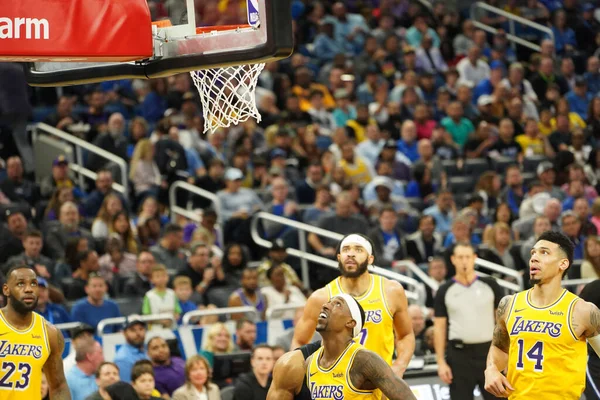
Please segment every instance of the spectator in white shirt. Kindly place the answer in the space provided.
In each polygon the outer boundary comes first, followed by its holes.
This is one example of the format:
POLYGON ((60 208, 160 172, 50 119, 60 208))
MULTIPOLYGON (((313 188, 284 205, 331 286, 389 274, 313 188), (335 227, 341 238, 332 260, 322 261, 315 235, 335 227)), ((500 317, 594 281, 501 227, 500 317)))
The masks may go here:
POLYGON ((490 77, 490 68, 488 64, 480 58, 481 54, 480 48, 474 46, 469 49, 467 57, 463 59, 458 63, 456 68, 459 73, 461 80, 470 82, 473 86, 481 81, 490 77))
MULTIPOLYGON (((306 297, 298 287, 286 283, 284 266, 280 264, 271 267, 267 272, 266 275, 271 285, 262 288, 261 291, 267 300, 267 304, 296 304, 300 306, 304 305, 306 302, 306 297)), ((284 311, 279 318, 286 319, 294 319, 295 309, 284 311)))
POLYGON ((373 124, 367 126, 366 131, 366 136, 367 140, 365 140, 358 144, 356 148, 356 153, 366 161, 374 168, 380 153, 385 143, 385 141, 382 137, 378 126, 373 124))

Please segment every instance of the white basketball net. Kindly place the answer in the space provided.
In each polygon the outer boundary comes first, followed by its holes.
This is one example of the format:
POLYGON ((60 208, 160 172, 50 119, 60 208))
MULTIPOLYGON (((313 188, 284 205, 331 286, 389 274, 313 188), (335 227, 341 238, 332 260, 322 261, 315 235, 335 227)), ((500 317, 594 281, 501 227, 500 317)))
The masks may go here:
POLYGON ((258 78, 264 67, 265 63, 259 63, 202 70, 190 72, 201 99, 204 121, 204 133, 213 133, 220 128, 236 125, 247 120, 252 117, 258 122, 262 120, 257 108, 255 94, 258 78))

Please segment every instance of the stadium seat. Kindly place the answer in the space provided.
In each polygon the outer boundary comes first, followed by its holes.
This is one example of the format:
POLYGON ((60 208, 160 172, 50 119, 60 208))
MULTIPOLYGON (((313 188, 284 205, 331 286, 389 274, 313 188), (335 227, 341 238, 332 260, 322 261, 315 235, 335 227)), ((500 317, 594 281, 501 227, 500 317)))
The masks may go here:
POLYGON ((450 177, 449 181, 449 185, 451 190, 453 194, 466 193, 470 194, 473 190, 475 185, 475 181, 473 177, 453 176, 455 177, 450 177))
POLYGON ((523 168, 524 172, 538 173, 537 172, 537 168, 540 163, 545 161, 549 161, 548 157, 543 156, 535 155, 533 156, 525 157, 523 163, 523 168))
POLYGON ((463 168, 466 176, 478 177, 484 172, 490 170, 490 164, 488 160, 483 158, 476 158, 474 159, 469 159, 465 160, 463 168))
POLYGON ((536 180, 537 180, 537 174, 533 172, 524 172, 523 174, 522 172, 523 183, 527 186, 532 182, 536 180))
POLYGON ((514 159, 502 157, 491 160, 494 167, 494 170, 499 174, 503 175, 506 169, 509 165, 516 164, 517 161, 514 159))
POLYGON ((460 175, 459 172, 456 162, 457 161, 451 160, 443 160, 442 163, 443 168, 446 173, 448 177, 452 177, 460 175))
POLYGON ((220 393, 221 395, 221 400, 233 400, 234 398, 234 392, 235 388, 232 386, 231 386, 221 389, 220 393))
POLYGON ((407 197, 406 199, 412 208, 419 211, 420 212, 424 210, 426 207, 426 205, 421 197, 407 197))
POLYGON ((141 313, 143 301, 143 297, 123 297, 125 298, 113 299, 118 305, 122 315, 139 314, 141 313))

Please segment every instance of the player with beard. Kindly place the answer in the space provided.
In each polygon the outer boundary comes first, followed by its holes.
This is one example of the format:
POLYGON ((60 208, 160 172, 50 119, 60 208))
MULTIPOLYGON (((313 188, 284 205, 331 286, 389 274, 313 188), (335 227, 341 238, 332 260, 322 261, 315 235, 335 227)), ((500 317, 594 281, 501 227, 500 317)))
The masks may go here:
POLYGON ((301 318, 296 325, 292 348, 307 344, 311 339, 316 329, 318 318, 322 305, 337 295, 348 294, 352 296, 360 303, 366 314, 365 323, 357 339, 367 349, 379 354, 392 368, 398 377, 402 377, 415 349, 415 339, 410 318, 407 311, 408 303, 403 287, 397 282, 369 273, 368 266, 374 263, 373 244, 369 238, 360 234, 351 234, 344 237, 338 247, 337 256, 341 276, 332 281, 326 286, 314 292, 308 299, 301 318), (396 360, 392 363, 394 351, 396 350, 396 360))
POLYGON ((24 265, 18 265, 9 269, 6 282, 3 286, 3 294, 7 300, 7 305, 0 310, 0 357, 3 361, 0 373, 0 400, 35 399, 41 400, 42 369, 47 378, 50 392, 50 397, 54 400, 70 400, 71 396, 65 377, 63 369, 62 355, 64 348, 64 339, 62 333, 38 314, 34 312, 38 301, 38 290, 37 277, 34 270, 24 265))
POLYGON ((550 399, 575 400, 580 398, 586 383, 587 343, 600 355, 600 310, 593 304, 585 301, 563 288, 561 282, 573 262, 574 246, 568 237, 558 232, 548 231, 541 234, 531 251, 530 268, 530 282, 535 286, 528 290, 504 297, 497 308, 496 323, 485 372, 485 389, 496 396, 514 399, 550 399), (506 377, 502 371, 507 371, 506 377))
POLYGON ((357 301, 349 294, 341 294, 334 297, 321 307, 318 317, 317 330, 323 338, 322 346, 304 361, 294 352, 287 353, 277 362, 267 400, 318 399, 362 399, 367 400, 379 398, 378 391, 382 392, 391 400, 416 399, 407 384, 394 374, 388 363, 375 353, 366 349, 353 339, 361 332, 365 317, 365 312, 357 301), (308 397, 299 397, 306 391, 308 397))

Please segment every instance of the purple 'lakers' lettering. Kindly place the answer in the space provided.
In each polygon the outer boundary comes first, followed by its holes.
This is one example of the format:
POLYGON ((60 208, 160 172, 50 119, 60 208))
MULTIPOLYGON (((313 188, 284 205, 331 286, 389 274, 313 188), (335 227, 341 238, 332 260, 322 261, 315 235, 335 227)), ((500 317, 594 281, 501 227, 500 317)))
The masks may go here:
POLYGON ((519 334, 521 332, 528 332, 546 334, 553 338, 558 338, 561 334, 561 329, 563 324, 551 322, 544 321, 528 320, 524 320, 521 316, 515 317, 515 322, 512 329, 510 333, 511 336, 519 334))
POLYGON ((6 340, 2 340, 0 343, 0 358, 11 356, 23 356, 32 357, 39 360, 42 356, 42 345, 16 344, 11 344, 6 340))
POLYGON ((343 388, 344 389, 343 385, 327 385, 317 386, 315 382, 311 382, 311 387, 310 389, 311 393, 311 397, 313 400, 320 399, 325 399, 344 400, 343 388))
POLYGON ((376 324, 380 323, 382 320, 382 311, 380 310, 368 310, 370 311, 366 311, 365 320, 365 322, 372 322, 376 324))

